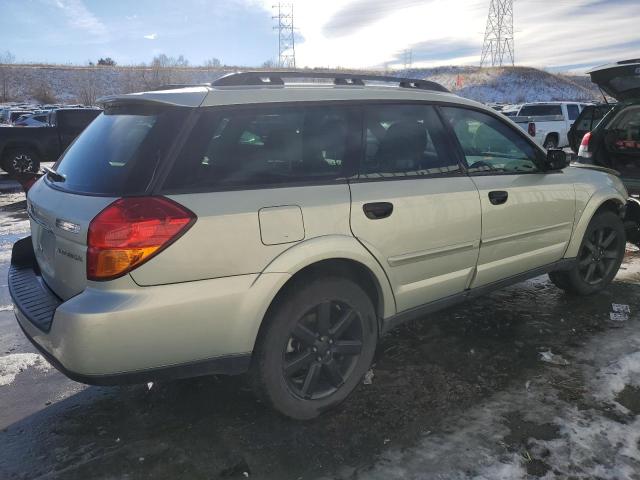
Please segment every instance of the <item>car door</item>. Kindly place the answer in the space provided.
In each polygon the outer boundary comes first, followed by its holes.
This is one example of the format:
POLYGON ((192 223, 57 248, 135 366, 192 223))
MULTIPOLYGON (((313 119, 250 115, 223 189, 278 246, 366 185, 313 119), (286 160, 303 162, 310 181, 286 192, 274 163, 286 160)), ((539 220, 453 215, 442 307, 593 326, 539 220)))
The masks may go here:
POLYGON ((449 137, 434 107, 427 105, 385 105, 369 105, 364 108, 364 125, 366 144, 358 178, 350 182, 352 200, 351 227, 353 234, 376 258, 388 275, 394 292, 398 312, 463 292, 471 279, 477 261, 480 237, 480 203, 477 190, 472 180, 463 173, 449 137))
POLYGON ((458 140, 466 162, 469 176, 478 188, 482 212, 482 238, 476 274, 471 287, 478 287, 551 264, 562 258, 570 239, 573 226, 575 203, 575 193, 573 185, 561 171, 545 173, 540 167, 544 154, 527 139, 524 134, 495 115, 467 108, 443 107, 442 112, 458 140))

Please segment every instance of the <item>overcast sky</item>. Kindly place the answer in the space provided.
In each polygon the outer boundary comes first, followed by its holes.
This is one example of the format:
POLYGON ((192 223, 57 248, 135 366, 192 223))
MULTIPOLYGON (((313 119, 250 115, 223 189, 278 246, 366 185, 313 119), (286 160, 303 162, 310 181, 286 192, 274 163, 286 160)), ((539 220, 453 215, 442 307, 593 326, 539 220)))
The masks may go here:
MULTIPOLYGON (((84 64, 109 55, 121 64, 148 62, 159 52, 174 56, 182 54, 193 64, 201 64, 213 56, 228 64, 256 66, 277 57, 277 32, 273 30, 272 0, 0 0, 0 51, 10 50, 18 61, 84 64)), ((403 50, 412 49, 414 66, 479 64, 489 0, 293 0, 296 31, 296 56, 298 66, 362 67, 401 66, 403 50)), ((516 64, 563 70, 583 71, 591 66, 623 59, 640 57, 640 0, 514 0, 516 64)))

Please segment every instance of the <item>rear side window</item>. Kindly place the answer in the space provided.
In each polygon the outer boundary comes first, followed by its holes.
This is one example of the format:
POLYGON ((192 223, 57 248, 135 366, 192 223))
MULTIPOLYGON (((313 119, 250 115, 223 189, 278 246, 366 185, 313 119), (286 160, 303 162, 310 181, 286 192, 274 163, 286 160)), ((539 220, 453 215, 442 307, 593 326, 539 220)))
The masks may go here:
POLYGON ((248 109, 212 109, 203 113, 184 151, 173 167, 164 185, 166 190, 205 189, 285 185, 299 182, 330 181, 346 176, 349 155, 355 142, 359 140, 356 117, 353 109, 339 106, 308 106, 292 107, 268 106, 248 109))
POLYGON ((632 107, 625 110, 616 117, 610 126, 608 126, 605 135, 605 142, 609 149, 623 153, 632 153, 637 155, 640 150, 640 107, 632 107))
POLYGON ((360 173, 360 178, 392 177, 412 175, 423 175, 446 174, 460 171, 460 166, 448 147, 445 130, 433 107, 424 105, 381 105, 365 107, 364 112, 366 135, 366 141, 364 161, 360 173))
POLYGON ((151 180, 161 155, 169 149, 187 114, 185 109, 172 108, 124 107, 110 109, 98 116, 76 140, 56 163, 56 171, 66 177, 65 182, 55 182, 56 187, 75 192, 110 195, 143 194, 151 180))
POLYGON ((577 119, 579 115, 579 109, 578 105, 572 104, 568 104, 567 107, 567 111, 569 120, 573 121, 577 119))
POLYGON ((519 113, 519 116, 547 116, 562 115, 562 110, 561 105, 557 104, 543 105, 526 105, 522 107, 519 113))
POLYGON ((506 173, 534 173, 540 171, 537 163, 538 155, 537 150, 524 138, 524 134, 517 131, 493 116, 470 109, 453 107, 443 107, 442 112, 452 127, 463 151, 469 172, 506 173))

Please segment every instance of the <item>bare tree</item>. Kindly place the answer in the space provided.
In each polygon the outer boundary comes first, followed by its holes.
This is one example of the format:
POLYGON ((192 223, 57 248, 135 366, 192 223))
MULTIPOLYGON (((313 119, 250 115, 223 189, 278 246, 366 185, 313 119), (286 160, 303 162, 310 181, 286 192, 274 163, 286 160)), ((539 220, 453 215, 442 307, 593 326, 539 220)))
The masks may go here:
POLYGON ((150 71, 145 73, 143 80, 147 88, 156 88, 159 86, 179 82, 182 77, 182 75, 176 70, 179 69, 188 67, 189 62, 182 54, 177 57, 170 57, 165 54, 160 54, 153 58, 150 67, 150 71))
POLYGON ((212 57, 212 58, 205 61, 204 66, 207 68, 215 69, 221 67, 221 62, 218 58, 214 57, 212 57))
POLYGON ((79 102, 84 105, 91 106, 95 105, 98 97, 98 90, 96 74, 95 70, 91 69, 84 72, 84 77, 79 88, 78 97, 79 102))
POLYGON ((31 94, 34 99, 41 103, 46 104, 56 103, 57 100, 51 86, 48 81, 44 78, 40 78, 36 83, 33 88, 31 94))
POLYGON ((11 85, 12 69, 11 65, 15 62, 15 56, 9 51, 0 54, 0 101, 8 101, 11 96, 11 85))

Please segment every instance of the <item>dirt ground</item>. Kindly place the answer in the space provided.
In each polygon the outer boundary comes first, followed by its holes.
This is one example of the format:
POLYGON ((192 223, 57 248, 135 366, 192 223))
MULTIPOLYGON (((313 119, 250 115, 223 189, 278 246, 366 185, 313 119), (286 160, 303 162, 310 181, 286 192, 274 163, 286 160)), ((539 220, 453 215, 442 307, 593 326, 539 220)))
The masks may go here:
POLYGON ((399 327, 382 339, 374 362, 372 384, 362 386, 337 410, 309 423, 296 423, 273 413, 253 397, 244 378, 210 377, 139 386, 100 388, 76 384, 52 369, 35 352, 16 326, 5 281, 12 242, 29 233, 21 194, 7 192, 0 197, 0 347, 0 478, 5 479, 183 479, 254 478, 264 479, 387 478, 640 478, 639 427, 640 399, 640 254, 630 250, 615 283, 603 293, 587 298, 569 296, 554 287, 544 276, 399 327), (627 320, 610 320, 613 303, 629 305, 631 314, 627 320))

